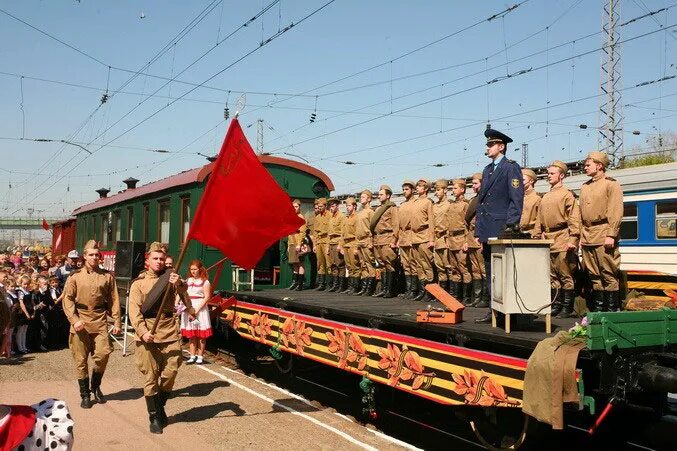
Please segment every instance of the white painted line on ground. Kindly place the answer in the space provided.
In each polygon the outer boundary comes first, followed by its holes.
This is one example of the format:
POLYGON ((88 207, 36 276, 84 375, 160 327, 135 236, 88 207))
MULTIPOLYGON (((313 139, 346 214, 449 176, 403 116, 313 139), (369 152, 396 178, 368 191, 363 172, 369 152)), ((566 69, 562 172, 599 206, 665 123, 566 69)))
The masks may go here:
POLYGON ((211 374, 228 383, 248 393, 287 411, 294 415, 299 416, 325 429, 338 435, 353 444, 367 450, 376 451, 378 449, 361 441, 342 431, 324 423, 311 416, 307 415, 292 408, 279 403, 276 401, 249 388, 233 380, 228 378, 220 373, 204 366, 198 365, 196 367, 211 374))

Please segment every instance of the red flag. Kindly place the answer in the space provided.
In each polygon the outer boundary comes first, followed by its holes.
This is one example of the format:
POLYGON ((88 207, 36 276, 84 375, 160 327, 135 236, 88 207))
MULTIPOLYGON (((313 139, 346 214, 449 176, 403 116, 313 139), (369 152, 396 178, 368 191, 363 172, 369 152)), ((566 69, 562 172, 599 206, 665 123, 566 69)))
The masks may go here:
POLYGON ((43 218, 42 221, 42 227, 45 231, 49 231, 50 227, 45 218, 43 218))
POLYGON ((303 220, 296 215, 289 198, 259 161, 243 133, 238 121, 233 119, 226 134, 221 150, 211 172, 205 190, 199 203, 187 237, 216 248, 238 265, 247 269, 252 269, 260 259, 267 248, 280 238, 295 232, 302 226, 303 220))

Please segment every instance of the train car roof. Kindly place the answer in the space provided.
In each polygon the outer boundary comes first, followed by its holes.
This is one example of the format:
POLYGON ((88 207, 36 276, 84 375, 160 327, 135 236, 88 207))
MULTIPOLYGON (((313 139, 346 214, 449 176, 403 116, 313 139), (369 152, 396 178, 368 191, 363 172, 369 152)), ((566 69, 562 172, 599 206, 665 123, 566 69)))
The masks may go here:
MULTIPOLYGON (((73 211, 72 215, 78 215, 86 212, 103 208, 136 198, 159 192, 170 188, 203 182, 208 177, 212 170, 214 163, 210 163, 201 167, 190 169, 168 177, 143 185, 139 187, 126 189, 118 193, 95 201, 77 208, 73 211)), ((269 155, 258 155, 259 161, 265 165, 276 165, 295 169, 313 175, 322 181, 327 187, 329 191, 333 191, 335 188, 330 178, 323 172, 306 164, 296 161, 269 155)))

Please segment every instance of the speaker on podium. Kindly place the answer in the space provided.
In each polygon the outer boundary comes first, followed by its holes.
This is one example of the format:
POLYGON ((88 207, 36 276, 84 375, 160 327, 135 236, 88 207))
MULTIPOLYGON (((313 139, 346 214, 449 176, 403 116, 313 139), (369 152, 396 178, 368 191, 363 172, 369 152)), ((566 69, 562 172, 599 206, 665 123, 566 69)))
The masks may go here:
POLYGON ((121 279, 135 279, 144 268, 146 243, 139 241, 117 241, 115 260, 115 277, 121 279))

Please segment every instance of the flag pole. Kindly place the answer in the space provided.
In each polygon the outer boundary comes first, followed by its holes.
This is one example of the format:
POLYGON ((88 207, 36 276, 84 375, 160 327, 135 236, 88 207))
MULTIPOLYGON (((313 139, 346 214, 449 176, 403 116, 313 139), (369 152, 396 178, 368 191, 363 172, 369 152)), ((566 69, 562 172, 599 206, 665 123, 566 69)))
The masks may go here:
MULTIPOLYGON (((173 291, 167 287, 164 292, 161 304, 156 315, 154 324, 151 330, 151 335, 155 334, 161 315, 169 297, 169 293, 173 291)), ((183 244, 176 264, 174 268, 180 268, 182 262, 185 256, 188 246, 190 239, 186 239, 183 244)))

